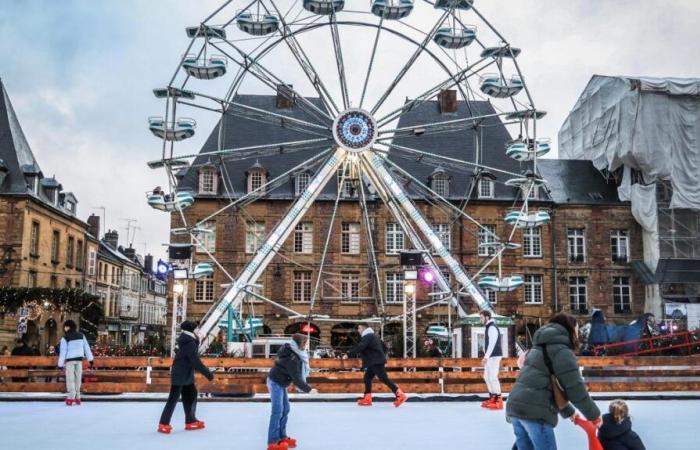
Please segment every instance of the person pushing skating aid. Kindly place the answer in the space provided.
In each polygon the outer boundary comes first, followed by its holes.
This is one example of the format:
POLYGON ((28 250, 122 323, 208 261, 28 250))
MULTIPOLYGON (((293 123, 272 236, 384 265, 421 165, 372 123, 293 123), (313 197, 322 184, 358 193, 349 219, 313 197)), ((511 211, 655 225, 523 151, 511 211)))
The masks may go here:
POLYGON ((400 388, 391 381, 388 376, 385 368, 386 358, 382 341, 366 323, 361 323, 356 327, 361 336, 359 344, 352 348, 347 354, 351 357, 361 356, 362 360, 362 366, 365 371, 364 378, 365 390, 364 397, 357 402, 359 406, 372 406, 372 383, 375 376, 387 386, 395 394, 396 398, 393 406, 398 407, 405 402, 407 398, 400 388))
POLYGON ((157 432, 168 434, 173 430, 170 422, 176 406, 181 396, 185 415, 185 430, 196 430, 205 428, 205 423, 196 419, 196 406, 198 393, 196 388, 194 374, 196 370, 210 381, 214 378, 214 374, 203 363, 198 355, 199 340, 195 333, 198 323, 186 321, 180 325, 182 332, 177 339, 171 371, 171 386, 168 399, 161 416, 157 432))

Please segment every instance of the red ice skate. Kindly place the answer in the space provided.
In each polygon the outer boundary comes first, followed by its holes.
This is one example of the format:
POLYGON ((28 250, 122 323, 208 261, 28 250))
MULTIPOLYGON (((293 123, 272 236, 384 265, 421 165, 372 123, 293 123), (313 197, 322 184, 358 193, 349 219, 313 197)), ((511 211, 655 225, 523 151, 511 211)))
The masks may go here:
POLYGON ((407 397, 404 392, 400 389, 398 389, 396 393, 396 398, 394 402, 393 403, 395 407, 399 407, 400 406, 407 400, 407 397))
POLYGON ((81 404, 81 400, 79 399, 75 399, 74 402, 77 406, 80 406, 81 404))
POLYGON ((285 437, 279 442, 281 443, 285 443, 287 444, 288 448, 292 449, 297 447, 297 440, 289 437, 285 437))
POLYGON ((496 398, 496 396, 492 394, 490 394, 489 398, 481 403, 481 407, 486 408, 488 408, 490 404, 494 402, 496 398))
POLYGON ((286 442, 280 441, 281 442, 268 444, 267 450, 288 450, 288 446, 286 442))
POLYGON ((65 402, 66 406, 72 406, 74 401, 75 400, 70 399, 66 399, 65 402))
POLYGON ((205 427, 205 423, 199 420, 194 422, 188 423, 186 423, 185 428, 185 430, 192 431, 190 430, 195 430, 204 429, 205 427))
POLYGON ((357 401, 358 406, 372 406, 372 398, 371 394, 365 394, 363 398, 357 401))
POLYGON ((487 409, 496 410, 502 410, 504 407, 503 399, 499 396, 495 396, 494 400, 486 406, 487 409))
POLYGON ((160 433, 166 434, 170 434, 172 430, 172 426, 168 424, 162 424, 162 423, 158 425, 158 427, 157 431, 160 433))

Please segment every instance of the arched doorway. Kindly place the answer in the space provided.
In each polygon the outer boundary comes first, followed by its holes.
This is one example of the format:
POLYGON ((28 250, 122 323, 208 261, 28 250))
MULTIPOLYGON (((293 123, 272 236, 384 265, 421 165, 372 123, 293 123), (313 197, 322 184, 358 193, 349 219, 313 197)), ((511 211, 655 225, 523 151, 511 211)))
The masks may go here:
POLYGON ((44 327, 44 349, 42 349, 46 355, 48 352, 48 348, 51 346, 56 346, 58 343, 58 329, 56 321, 52 317, 45 322, 44 327))
POLYGON ((360 341, 360 336, 356 329, 356 324, 348 322, 342 322, 332 327, 331 332, 331 347, 337 352, 345 353, 360 341))
POLYGON ((294 323, 287 326, 284 331, 284 335, 291 335, 297 333, 308 335, 310 335, 311 341, 311 347, 313 348, 320 343, 320 335, 321 337, 320 329, 318 326, 312 323, 304 322, 300 322, 298 323, 294 323))
POLYGON ((402 323, 395 322, 384 325, 384 341, 388 357, 402 358, 404 350, 403 333, 403 327, 402 323))

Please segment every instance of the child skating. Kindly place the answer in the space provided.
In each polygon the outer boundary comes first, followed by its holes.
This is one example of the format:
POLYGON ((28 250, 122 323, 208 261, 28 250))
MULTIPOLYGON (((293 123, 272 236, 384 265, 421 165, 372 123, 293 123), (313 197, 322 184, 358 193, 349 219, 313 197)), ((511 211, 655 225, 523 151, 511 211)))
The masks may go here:
POLYGON ((267 380, 267 384, 270 395, 271 405, 271 411, 268 432, 268 450, 284 450, 297 447, 297 441, 287 435, 286 427, 290 410, 290 406, 287 389, 292 383, 303 392, 314 394, 318 392, 306 383, 306 378, 310 372, 308 352, 306 352, 307 336, 302 334, 294 334, 291 341, 280 348, 274 366, 270 371, 267 380))
POLYGON ((398 407, 406 401, 407 397, 389 378, 385 369, 386 357, 382 341, 366 323, 361 323, 356 327, 361 336, 360 343, 353 348, 347 353, 351 357, 361 356, 362 360, 362 366, 365 371, 364 378, 365 390, 364 397, 358 401, 358 406, 372 406, 372 384, 375 376, 390 389, 395 394, 396 398, 394 402, 394 406, 398 407))
POLYGON ((205 423, 196 419, 196 406, 198 393, 196 388, 194 374, 196 370, 211 381, 215 375, 202 362, 198 354, 199 341, 195 333, 198 323, 186 321, 180 325, 182 332, 177 339, 171 371, 171 386, 169 396, 161 416, 157 432, 168 434, 173 430, 170 424, 173 413, 181 396, 185 415, 185 430, 196 430, 205 428, 205 423))
POLYGON ((629 413, 628 405, 622 400, 615 400, 610 403, 608 414, 604 414, 602 418, 602 424, 598 431, 598 438, 604 449, 605 450, 645 450, 645 447, 640 438, 632 429, 632 425, 629 413))

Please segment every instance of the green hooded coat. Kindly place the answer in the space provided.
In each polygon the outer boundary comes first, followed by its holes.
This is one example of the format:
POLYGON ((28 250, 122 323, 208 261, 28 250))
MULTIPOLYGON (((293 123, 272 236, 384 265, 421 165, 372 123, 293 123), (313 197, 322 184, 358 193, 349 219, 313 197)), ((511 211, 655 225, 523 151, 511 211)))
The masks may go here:
POLYGON ((544 422, 556 427, 558 409, 554 402, 549 370, 545 362, 542 346, 546 346, 553 370, 565 392, 570 403, 560 412, 563 418, 570 418, 575 412, 572 403, 589 421, 600 417, 600 411, 589 395, 580 372, 567 330, 559 324, 548 324, 536 332, 533 339, 533 347, 528 353, 524 364, 507 400, 506 413, 507 417, 544 422))

